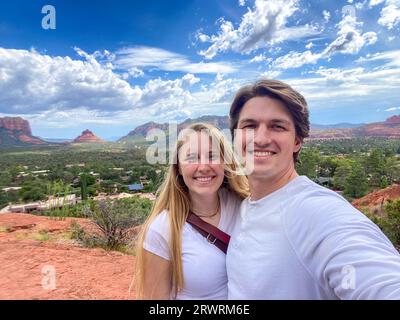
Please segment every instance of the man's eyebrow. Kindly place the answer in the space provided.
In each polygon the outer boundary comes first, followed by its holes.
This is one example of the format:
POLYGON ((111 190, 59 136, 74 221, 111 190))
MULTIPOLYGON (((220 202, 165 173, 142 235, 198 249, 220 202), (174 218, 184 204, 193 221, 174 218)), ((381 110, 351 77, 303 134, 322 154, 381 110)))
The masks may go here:
POLYGON ((289 125, 291 124, 291 122, 285 119, 272 119, 271 122, 276 124, 276 123, 280 124, 284 124, 289 125))
POLYGON ((257 121, 255 119, 251 118, 243 118, 245 119, 241 119, 239 122, 240 124, 243 123, 257 123, 257 121))
MULTIPOLYGON (((274 124, 278 123, 279 124, 284 124, 289 125, 292 123, 288 120, 280 118, 275 118, 277 119, 273 119, 269 120, 270 123, 274 123, 274 124)), ((259 122, 255 119, 251 118, 244 118, 239 121, 239 124, 248 123, 257 123, 259 122)))

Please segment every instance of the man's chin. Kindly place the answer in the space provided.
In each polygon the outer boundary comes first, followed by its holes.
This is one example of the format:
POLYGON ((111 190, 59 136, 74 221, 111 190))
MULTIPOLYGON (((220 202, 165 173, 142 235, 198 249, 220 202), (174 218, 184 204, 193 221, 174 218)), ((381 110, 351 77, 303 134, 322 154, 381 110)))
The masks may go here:
POLYGON ((274 170, 273 170, 270 168, 265 168, 265 166, 261 167, 255 165, 252 171, 249 175, 249 178, 260 178, 267 179, 274 175, 274 170))

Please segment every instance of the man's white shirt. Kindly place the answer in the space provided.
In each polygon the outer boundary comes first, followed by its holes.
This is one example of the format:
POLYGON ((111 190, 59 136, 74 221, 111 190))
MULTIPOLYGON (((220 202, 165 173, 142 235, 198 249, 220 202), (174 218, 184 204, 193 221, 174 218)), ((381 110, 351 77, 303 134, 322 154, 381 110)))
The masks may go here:
POLYGON ((303 175, 296 178, 280 189, 257 201, 247 199, 242 202, 227 254, 228 299, 400 299, 400 255, 387 238, 378 227, 337 193, 316 184, 303 175))

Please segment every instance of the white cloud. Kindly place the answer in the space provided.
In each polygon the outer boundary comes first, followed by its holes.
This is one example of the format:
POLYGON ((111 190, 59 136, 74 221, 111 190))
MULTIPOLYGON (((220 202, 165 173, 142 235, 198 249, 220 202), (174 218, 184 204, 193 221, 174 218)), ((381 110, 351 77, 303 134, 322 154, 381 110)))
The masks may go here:
POLYGON ((387 63, 381 66, 381 67, 385 68, 392 67, 400 67, 400 50, 390 50, 392 51, 387 51, 376 53, 371 55, 367 55, 367 57, 363 57, 357 60, 361 63, 369 61, 382 61, 380 60, 388 61, 387 63))
POLYGON ((311 42, 310 42, 304 47, 309 50, 313 47, 313 43, 311 42))
POLYGON ((239 6, 245 6, 245 4, 246 0, 239 0, 239 6))
POLYGON ((141 90, 136 87, 132 87, 118 75, 109 68, 98 63, 93 56, 87 55, 81 50, 77 49, 78 53, 86 58, 86 61, 73 60, 69 57, 53 57, 46 55, 42 55, 33 50, 30 51, 0 48, 0 112, 9 113, 24 113, 36 112, 47 109, 51 106, 60 110, 82 107, 90 109, 105 110, 112 108, 121 109, 127 109, 133 107, 135 103, 141 99, 141 90))
POLYGON ((173 80, 154 79, 147 82, 143 87, 132 86, 119 75, 114 73, 111 67, 105 67, 96 60, 95 54, 90 55, 77 47, 76 52, 86 60, 74 60, 69 57, 53 57, 32 51, 8 49, 0 48, 0 114, 18 114, 42 123, 49 121, 48 126, 61 128, 67 126, 72 127, 78 124, 109 124, 127 122, 137 119, 139 113, 157 116, 167 114, 178 116, 180 111, 186 108, 190 110, 193 99, 192 87, 201 80, 189 72, 180 78, 173 80))
POLYGON ((200 62, 196 63, 192 62, 183 55, 162 49, 151 47, 138 46, 134 47, 121 49, 117 51, 115 61, 113 62, 116 68, 124 70, 128 70, 132 68, 149 68, 151 67, 166 71, 176 71, 187 72, 196 74, 203 73, 229 73, 233 72, 237 69, 229 64, 221 62, 215 63, 210 63, 200 62))
POLYGON ((293 27, 286 27, 287 21, 298 9, 298 0, 256 0, 254 7, 244 14, 240 23, 237 29, 234 27, 233 23, 222 18, 219 19, 220 28, 217 35, 207 36, 208 40, 211 44, 208 48, 198 53, 208 59, 211 59, 221 52, 225 52, 231 50, 243 54, 248 54, 260 48, 267 47, 272 44, 281 42, 287 40, 302 38, 320 33, 316 28, 310 25, 305 25, 293 27))
POLYGON ((320 59, 321 55, 322 54, 314 54, 309 50, 306 51, 301 53, 292 51, 285 55, 277 58, 273 63, 273 67, 277 69, 284 69, 297 68, 302 66, 306 64, 314 64, 320 59))
POLYGON ((127 70, 129 75, 130 76, 134 78, 142 77, 144 74, 144 72, 138 68, 136 67, 132 67, 134 68, 131 68, 127 70))
POLYGON ((329 22, 330 18, 330 16, 331 16, 329 11, 325 10, 323 12, 323 16, 326 23, 329 22))
POLYGON ((285 55, 277 58, 273 63, 273 67, 277 69, 284 69, 297 68, 307 64, 315 64, 321 59, 328 59, 333 55, 337 53, 348 54, 355 54, 359 52, 362 47, 373 44, 377 41, 377 36, 375 32, 367 32, 363 34, 360 30, 362 23, 356 21, 356 18, 350 15, 345 15, 341 21, 337 25, 338 29, 337 38, 326 47, 322 52, 314 53, 309 50, 302 52, 298 52, 292 51, 285 55))
POLYGON ((389 108, 384 110, 384 111, 389 112, 400 110, 400 107, 393 107, 389 108))
POLYGON ((388 68, 383 66, 376 69, 370 70, 361 67, 345 69, 320 67, 318 70, 309 72, 310 75, 314 74, 319 76, 304 77, 284 80, 299 90, 310 101, 326 104, 334 101, 336 106, 345 101, 350 102, 354 102, 356 98, 367 99, 370 101, 383 101, 398 100, 398 93, 400 90, 400 67, 388 68))
POLYGON ((266 56, 264 54, 260 54, 256 56, 249 61, 251 63, 257 63, 262 62, 267 60, 266 56))
POLYGON ((385 6, 384 7, 381 11, 381 15, 378 21, 379 24, 386 27, 390 30, 392 29, 400 23, 400 1, 398 0, 386 0, 385 6))
POLYGON ((261 77, 271 79, 276 79, 280 74, 281 76, 281 71, 277 70, 269 70, 261 74, 261 77))
POLYGON ((386 0, 370 0, 369 5, 369 7, 373 7, 380 4, 381 3, 385 1, 386 0))
POLYGON ((362 34, 360 30, 362 23, 356 21, 356 18, 351 15, 345 15, 341 21, 338 24, 339 29, 337 38, 324 50, 323 55, 328 57, 337 52, 345 53, 350 54, 354 54, 358 53, 363 46, 372 44, 376 42, 377 37, 375 32, 369 32, 362 34))

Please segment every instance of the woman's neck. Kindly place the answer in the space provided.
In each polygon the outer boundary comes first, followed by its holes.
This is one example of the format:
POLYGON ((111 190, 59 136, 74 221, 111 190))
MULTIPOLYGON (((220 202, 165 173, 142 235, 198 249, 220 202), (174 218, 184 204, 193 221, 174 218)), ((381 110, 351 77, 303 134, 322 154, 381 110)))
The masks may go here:
POLYGON ((196 213, 203 215, 212 215, 218 209, 219 201, 218 193, 204 195, 194 194, 190 193, 191 206, 191 210, 196 213))

